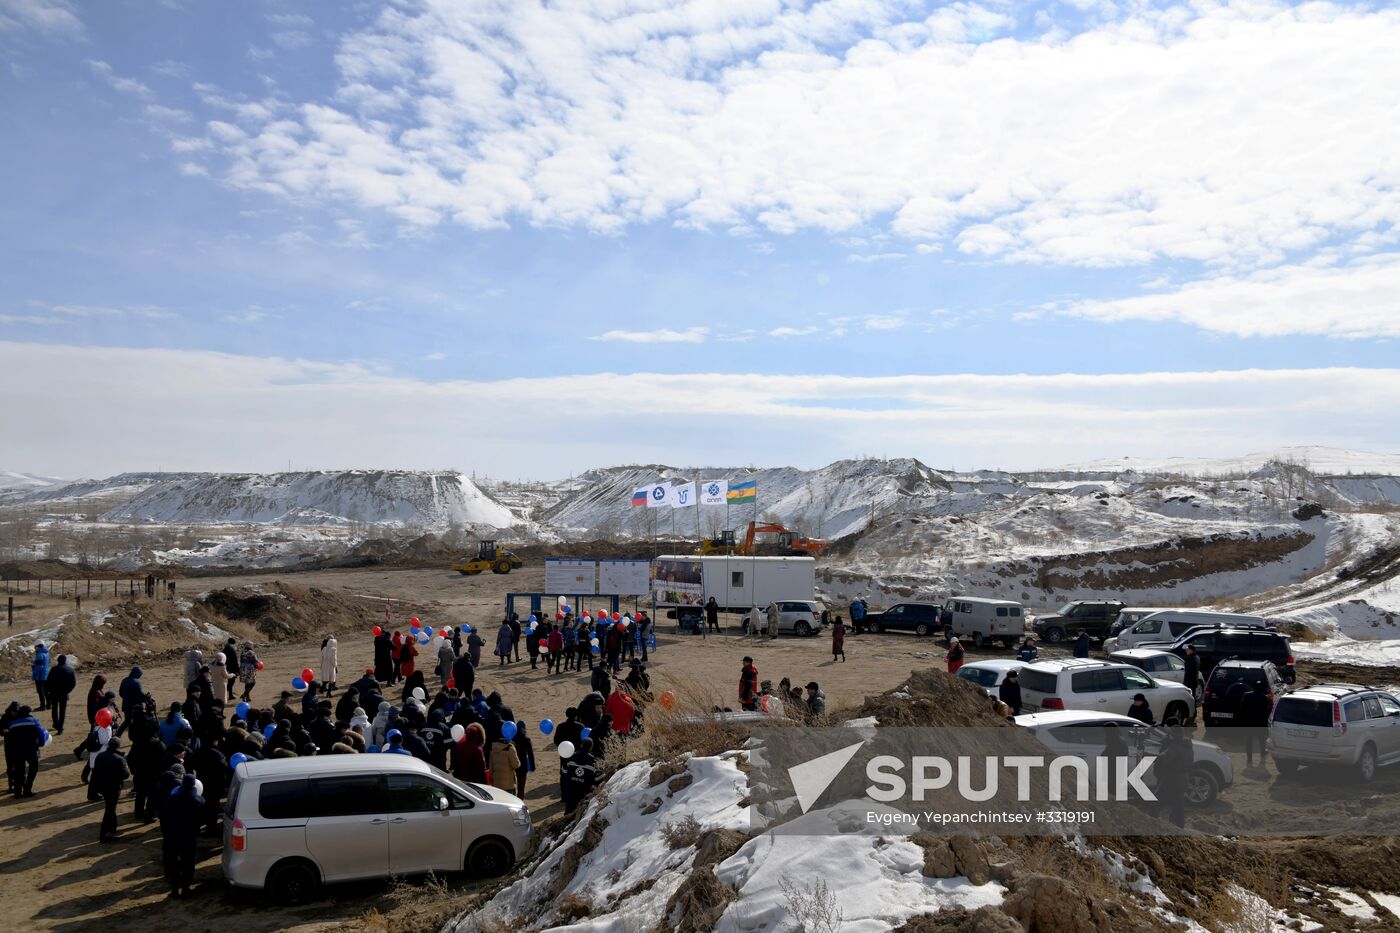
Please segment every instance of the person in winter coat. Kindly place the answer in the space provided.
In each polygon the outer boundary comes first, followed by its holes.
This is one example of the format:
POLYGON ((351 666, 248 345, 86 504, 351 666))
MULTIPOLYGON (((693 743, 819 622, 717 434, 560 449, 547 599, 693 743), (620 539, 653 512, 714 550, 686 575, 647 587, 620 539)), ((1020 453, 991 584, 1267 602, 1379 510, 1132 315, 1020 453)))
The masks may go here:
POLYGON ((517 785, 517 773, 522 763, 515 747, 510 740, 499 739, 491 744, 489 762, 491 785, 513 793, 517 785))
POLYGON ((118 735, 120 725, 114 717, 112 725, 104 727, 95 725, 84 747, 87 757, 85 768, 81 780, 89 783, 87 799, 91 801, 100 800, 100 795, 90 781, 90 776, 95 766, 97 756, 106 749, 110 740, 118 735))
POLYGON ((807 719, 809 723, 820 718, 826 711, 826 696, 814 680, 806 685, 807 697, 806 701, 808 709, 807 719))
POLYGON ((453 648, 451 643, 444 640, 443 644, 438 648, 436 671, 442 688, 446 689, 448 681, 452 679, 454 664, 457 659, 457 655, 453 648))
POLYGON ((187 774, 182 777, 180 786, 163 800, 160 811, 164 869, 167 879, 171 884, 174 896, 183 898, 189 895, 197 859, 197 840, 200 826, 204 819, 206 801, 199 791, 195 775, 187 774))
POLYGON ((527 727, 525 721, 521 720, 517 722, 517 731, 513 741, 519 756, 520 764, 516 772, 516 785, 514 791, 517 797, 524 799, 528 774, 535 770, 535 760, 533 744, 527 733, 527 727))
POLYGON ((166 749, 157 732, 148 731, 140 735, 133 735, 133 743, 127 760, 130 768, 134 798, 134 817, 149 825, 156 817, 156 802, 154 798, 154 789, 162 771, 166 749))
POLYGON ((367 740, 371 746, 381 747, 385 744, 387 733, 391 727, 390 722, 392 707, 386 700, 379 704, 375 717, 372 722, 369 736, 367 736, 367 740))
POLYGON ((584 726, 579 720, 579 710, 575 707, 567 707, 566 712, 566 720, 562 723, 557 724, 551 739, 553 744, 556 748, 564 741, 569 741, 577 747, 584 726))
POLYGON ((510 660, 512 649, 515 644, 513 631, 511 626, 508 622, 503 624, 497 635, 495 653, 500 659, 500 666, 505 666, 510 660))
POLYGON ((1076 658, 1088 658, 1090 649, 1090 640, 1087 631, 1081 630, 1079 633, 1074 646, 1073 655, 1076 658))
POLYGON ((552 671, 556 674, 561 672, 565 654, 565 637, 562 628, 554 626, 549 633, 546 645, 549 652, 546 665, 547 671, 552 671))
POLYGON ((958 638, 955 636, 949 639, 949 647, 945 655, 948 674, 955 674, 959 670, 963 663, 965 654, 963 647, 958 638))
POLYGON ((1132 703, 1127 711, 1127 715, 1149 726, 1156 724, 1151 707, 1144 694, 1138 693, 1134 695, 1132 703))
POLYGON ((56 666, 49 672, 46 684, 46 694, 52 714, 52 722, 55 734, 62 736, 64 727, 68 702, 71 694, 76 688, 76 675, 66 655, 58 655, 56 666))
POLYGON ((398 671, 400 677, 407 678, 412 677, 416 671, 416 658, 420 653, 414 639, 410 637, 402 642, 399 650, 398 671))
POLYGON ((1183 683, 1195 696, 1198 692, 1200 669, 1200 659, 1193 645, 1187 645, 1184 661, 1184 670, 1183 683))
POLYGON ((1155 817, 1163 804, 1167 807, 1170 821, 1178 827, 1185 828, 1185 798, 1190 771, 1194 761, 1194 748, 1190 739, 1180 725, 1171 727, 1154 765, 1157 781, 1154 791, 1157 801, 1150 809, 1155 817))
POLYGON ((835 662, 838 656, 843 663, 846 660, 844 652, 844 640, 846 632, 846 627, 841 616, 837 615, 832 626, 832 648, 833 662, 835 662))
POLYGON ((469 654, 455 658, 452 667, 451 679, 453 686, 458 692, 460 696, 469 697, 474 687, 476 663, 472 661, 469 654))
POLYGON ((319 657, 320 668, 319 673, 320 681, 324 684, 326 697, 330 698, 338 685, 338 643, 333 635, 327 634, 323 639, 319 657))
POLYGON ((582 739, 577 743, 574 756, 560 762, 560 785, 562 802, 566 813, 573 813, 586 795, 600 781, 591 739, 582 739))
POLYGON ((168 713, 161 722, 158 728, 159 736, 162 742, 168 747, 175 744, 182 729, 190 728, 190 724, 182 714, 180 704, 173 702, 168 713))
POLYGON ((258 670, 260 666, 260 662, 255 652, 251 641, 244 640, 239 659, 239 679, 243 685, 240 699, 245 702, 250 700, 252 692, 256 684, 258 670))
POLYGON ((858 596, 850 605, 850 613, 853 630, 855 634, 860 634, 864 629, 864 621, 867 611, 865 600, 858 596))
POLYGON ((204 666, 203 653, 199 648, 193 648, 186 652, 183 658, 183 685, 186 689, 197 679, 200 669, 204 666))
POLYGON ((616 690, 608 697, 604 704, 605 713, 612 716, 616 731, 620 734, 625 736, 631 733, 634 720, 636 716, 636 704, 632 697, 624 690, 616 690))
POLYGON ((522 639, 523 627, 517 614, 512 614, 508 622, 510 628, 512 633, 512 648, 515 663, 522 660, 520 654, 520 646, 522 639))
POLYGON ((394 646, 391 636, 386 632, 381 631, 381 634, 374 637, 374 678, 379 682, 386 685, 394 683, 394 663, 393 658, 394 646))
POLYGON ((1257 745, 1259 756, 1259 763, 1262 768, 1265 763, 1265 747, 1268 734, 1268 725, 1273 703, 1266 694, 1264 682, 1255 682, 1250 691, 1241 698, 1238 708, 1239 716, 1239 724, 1245 729, 1247 766, 1253 766, 1254 751, 1257 745))
POLYGON ((388 682, 391 686, 399 681, 402 675, 401 668, 402 657, 401 653, 404 642, 403 636, 399 631, 395 631, 391 637, 390 646, 391 676, 388 682))
POLYGON ((105 696, 107 680, 105 676, 97 673, 94 677, 86 698, 87 720, 89 726, 95 725, 96 712, 106 705, 105 696))
POLYGON ((235 695, 234 687, 238 677, 240 654, 235 637, 230 636, 225 643, 222 650, 224 658, 224 668, 227 681, 226 686, 226 700, 232 701, 235 695))
POLYGON ((91 777, 91 785, 104 802, 104 811, 100 826, 99 842, 113 841, 117 835, 117 807, 122 789, 131 772, 122 751, 120 739, 114 737, 109 740, 105 749, 96 756, 91 777))
POLYGON ((779 632, 779 628, 780 614, 777 603, 775 602, 769 605, 766 610, 767 622, 767 634, 770 639, 777 639, 779 632))
POLYGON ((1017 656, 1017 660, 1023 663, 1030 663, 1035 661, 1038 657, 1038 649, 1032 637, 1028 635, 1024 639, 1018 649, 1017 656))
POLYGON ((742 709, 752 711, 757 709, 758 684, 758 672, 751 656, 743 657, 738 694, 739 702, 742 709))
POLYGON ((1010 709, 1013 716, 1020 714, 1022 707, 1021 687, 1019 681, 1019 676, 1016 669, 1008 672, 1002 683, 999 687, 998 696, 1010 709))
MULTIPOLYGON (((466 643, 469 657, 474 668, 480 666, 481 656, 481 651, 485 644, 484 640, 480 636, 474 628, 467 636, 466 643)), ((459 690, 461 690, 460 681, 458 685, 459 690)))
POLYGON ((380 747, 381 753, 398 755, 412 757, 412 752, 404 747, 404 737, 402 732, 397 729, 392 729, 387 733, 386 740, 386 744, 380 747))
POLYGON ((48 700, 46 690, 46 685, 49 674, 50 660, 48 649, 43 643, 38 643, 35 647, 31 666, 32 678, 39 702, 38 711, 48 710, 48 700))
POLYGON ((226 658, 223 650, 214 652, 208 664, 209 672, 209 678, 213 686, 206 698, 223 698, 226 693, 226 685, 229 679, 226 658))
POLYGON ((720 632, 720 628, 718 618, 718 606, 715 596, 710 596, 705 606, 705 612, 706 626, 708 630, 716 633, 720 632))
POLYGON ((19 706, 14 717, 5 729, 4 738, 5 755, 16 797, 34 797, 33 786, 38 771, 41 749, 50 739, 49 734, 31 714, 32 710, 27 706, 19 706))
POLYGON ((547 637, 548 623, 538 624, 532 629, 527 629, 525 633, 526 651, 530 659, 532 669, 537 669, 537 663, 540 652, 540 642, 542 636, 547 637))
POLYGON ((464 737, 453 746, 453 774, 460 780, 481 784, 487 783, 487 771, 484 753, 485 733, 481 725, 476 722, 466 727, 464 737))
MULTIPOLYGON (((135 712, 141 707, 143 697, 145 693, 142 683, 144 672, 140 666, 133 666, 128 676, 119 685, 118 694, 121 704, 121 711, 124 718, 129 721, 135 712)), ((122 734, 120 729, 117 734, 122 734)))

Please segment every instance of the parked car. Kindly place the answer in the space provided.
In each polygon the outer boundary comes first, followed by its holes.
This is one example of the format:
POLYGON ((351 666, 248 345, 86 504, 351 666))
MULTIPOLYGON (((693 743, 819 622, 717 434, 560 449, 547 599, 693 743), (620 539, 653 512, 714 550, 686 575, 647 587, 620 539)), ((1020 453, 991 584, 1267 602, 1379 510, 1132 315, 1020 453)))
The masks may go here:
POLYGON ((1159 681, 1132 665, 1089 659, 1051 659, 1022 664, 1019 677, 1024 710, 1031 712, 1057 710, 1088 710, 1126 714, 1136 693, 1144 694, 1157 722, 1166 724, 1190 722, 1195 717, 1195 698, 1184 685, 1167 681, 1159 681))
POLYGON ((1363 781, 1370 781, 1375 775, 1377 768, 1400 760, 1400 698, 1380 689, 1352 684, 1318 684, 1301 689, 1280 698, 1275 704, 1269 727, 1269 747, 1280 773, 1290 773, 1302 765, 1331 764, 1352 767, 1363 781))
POLYGON ((1037 617, 1031 629, 1047 643, 1054 644, 1076 636, 1082 630, 1088 633, 1091 639, 1101 640, 1107 637, 1109 629, 1123 608, 1123 602, 1115 600, 1080 600, 1067 603, 1055 614, 1037 617))
POLYGON ((1185 675, 1185 664, 1183 659, 1166 650, 1147 648, 1127 649, 1109 654, 1108 659, 1118 663, 1129 664, 1149 674, 1155 679, 1183 683, 1185 675))
POLYGON ((941 614, 943 609, 939 604, 930 602, 907 602, 894 605, 880 612, 867 614, 864 621, 865 626, 872 634, 888 631, 911 631, 919 635, 929 635, 942 630, 941 614))
POLYGON ((1286 682, 1292 684, 1296 679, 1295 662, 1288 637, 1274 630, 1259 628, 1217 628, 1211 627, 1191 630, 1167 649, 1184 659, 1187 646, 1194 648, 1199 659, 1201 678, 1208 678, 1218 662, 1228 659, 1257 660, 1272 661, 1286 682))
POLYGON ((1263 684, 1270 704, 1287 690, 1286 682, 1274 662, 1229 659, 1218 663, 1205 683, 1202 691, 1201 714, 1206 728, 1219 724, 1237 724, 1240 700, 1256 684, 1263 684))
POLYGON ((998 696, 998 689, 1009 671, 1018 670, 1024 666, 1022 661, 1003 659, 992 659, 967 663, 958 669, 956 676, 974 683, 983 688, 991 696, 998 696))
POLYGON ((249 761, 236 766, 227 797, 222 866, 224 876, 235 887, 265 889, 274 903, 298 903, 311 897, 322 883, 465 870, 479 877, 505 874, 531 845, 531 822, 525 802, 501 789, 460 781, 416 758, 386 753, 249 761))
POLYGON ((1110 625, 1108 635, 1117 636, 1123 629, 1131 627, 1147 616, 1170 607, 1123 607, 1117 617, 1110 625))
POLYGON ((1130 648, 1154 645, 1170 645, 1192 629, 1203 626, 1269 628, 1263 617, 1203 610, 1163 610, 1146 616, 1130 627, 1125 628, 1115 636, 1105 641, 1104 650, 1109 652, 1130 648))
MULTIPOLYGON (((775 604, 778 609, 778 630, 780 634, 792 634, 800 636, 819 634, 822 629, 822 616, 823 606, 817 601, 808 601, 786 600, 769 604, 764 610, 764 623, 766 627, 767 613, 775 604)), ((742 626, 747 631, 747 617, 742 626)))
POLYGON ((944 602, 941 616, 946 634, 971 640, 974 646, 981 647, 992 641, 999 641, 1009 647, 1025 635, 1025 621, 1022 605, 1013 601, 966 597, 953 597, 944 602))
MULTIPOLYGON (((1126 715, 1091 711, 1051 711, 1015 717, 1015 725, 1027 728, 1052 751, 1092 760, 1102 756, 1105 744, 1105 724, 1110 723, 1129 734, 1124 737, 1132 756, 1158 754, 1166 737, 1165 730, 1159 727, 1149 727, 1126 715)), ((1228 755, 1218 746, 1208 742, 1192 740, 1194 760, 1188 776, 1186 799, 1190 805, 1201 806, 1213 802, 1221 791, 1233 784, 1233 765, 1228 755)), ((1155 770, 1149 769, 1144 782, 1151 788, 1156 784, 1155 770)))

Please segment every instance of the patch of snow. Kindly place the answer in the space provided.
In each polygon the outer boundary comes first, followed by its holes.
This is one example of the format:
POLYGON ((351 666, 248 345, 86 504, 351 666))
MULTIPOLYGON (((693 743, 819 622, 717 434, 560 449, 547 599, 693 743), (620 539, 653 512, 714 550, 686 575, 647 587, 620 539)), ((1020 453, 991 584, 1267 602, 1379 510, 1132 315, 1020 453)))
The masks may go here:
POLYGON ((1346 889, 1332 886, 1328 890, 1332 896, 1334 906, 1342 913, 1351 918, 1368 922, 1376 921, 1377 917, 1375 910, 1370 903, 1359 895, 1346 889))
POLYGON ((1400 918, 1400 896, 1373 891, 1368 894, 1375 902, 1395 916, 1400 918))

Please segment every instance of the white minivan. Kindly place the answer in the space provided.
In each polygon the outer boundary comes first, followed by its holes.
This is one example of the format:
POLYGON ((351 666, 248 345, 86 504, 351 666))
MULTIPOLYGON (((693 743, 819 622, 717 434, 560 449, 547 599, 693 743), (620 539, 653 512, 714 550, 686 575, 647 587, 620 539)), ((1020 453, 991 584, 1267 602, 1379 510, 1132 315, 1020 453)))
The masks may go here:
POLYGON ((1118 635, 1105 641, 1103 647, 1105 652, 1156 645, 1170 645, 1191 629, 1202 626, 1225 626, 1255 628, 1265 628, 1268 624, 1263 617, 1243 614, 1193 609, 1171 609, 1151 613, 1132 625, 1121 630, 1118 635))
POLYGON ((292 904, 308 900, 321 884, 370 878, 465 870, 480 877, 504 874, 531 845, 531 822, 524 801, 495 787, 462 782, 414 757, 384 753, 248 761, 237 765, 227 798, 222 867, 226 879, 237 888, 266 889, 275 903, 292 904))
POLYGON ((1000 640, 1009 647, 1023 637, 1026 628, 1023 608, 1020 603, 1012 601, 967 597, 954 597, 946 600, 943 606, 942 619, 946 633, 963 638, 970 638, 974 646, 981 647, 992 640, 1000 640))

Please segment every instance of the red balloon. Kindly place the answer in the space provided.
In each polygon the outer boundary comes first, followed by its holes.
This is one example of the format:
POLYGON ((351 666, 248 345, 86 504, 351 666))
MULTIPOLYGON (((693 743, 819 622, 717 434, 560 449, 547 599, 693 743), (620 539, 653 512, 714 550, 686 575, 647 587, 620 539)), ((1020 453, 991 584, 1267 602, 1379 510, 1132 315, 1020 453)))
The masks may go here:
POLYGON ((563 617, 563 613, 556 613, 556 621, 560 621, 563 617))
POLYGON ((660 700, 661 704, 665 709, 669 710, 674 706, 675 700, 675 694, 671 691, 668 690, 661 695, 660 700))
POLYGON ((372 634, 377 637, 383 634, 383 629, 379 626, 375 625, 372 630, 372 634))
POLYGON ((626 624, 618 620, 616 627, 618 631, 625 631, 626 627, 626 624))
POLYGON ((420 623, 420 619, 415 616, 410 619, 410 625, 413 627, 419 627, 420 623))
POLYGON ((441 630, 440 634, 443 638, 447 638, 449 635, 449 630, 445 628, 441 630))
POLYGON ((262 661, 258 661, 256 664, 256 670, 260 671, 264 669, 264 665, 262 661))
POLYGON ((620 620, 621 616, 620 612, 613 612, 612 615, 612 620, 616 621, 620 620))
POLYGON ((113 716, 111 709, 104 707, 95 713, 95 720, 97 725, 104 728, 108 727, 112 724, 113 716))
POLYGON ((308 683, 314 682, 314 670, 307 668, 301 672, 302 679, 308 683))
POLYGON ((446 683, 446 689, 455 689, 455 678, 449 677, 446 683))

